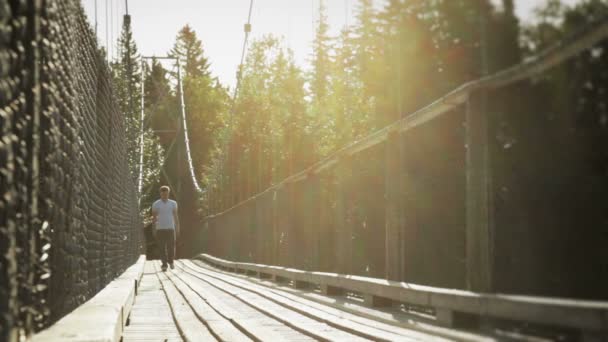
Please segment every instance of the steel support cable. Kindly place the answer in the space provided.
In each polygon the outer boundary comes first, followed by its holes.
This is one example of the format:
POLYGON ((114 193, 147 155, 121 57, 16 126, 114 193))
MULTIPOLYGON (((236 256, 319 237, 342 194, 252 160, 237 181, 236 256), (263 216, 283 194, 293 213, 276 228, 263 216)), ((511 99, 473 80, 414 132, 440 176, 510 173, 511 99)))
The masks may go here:
POLYGON ((139 164, 138 187, 139 203, 141 204, 142 191, 143 183, 143 171, 144 149, 144 116, 145 112, 144 105, 145 83, 145 74, 144 61, 142 58, 141 65, 141 96, 140 103, 141 107, 140 122, 140 129, 139 150, 140 154, 139 159, 139 164))
POLYGON ((253 4, 253 0, 250 0, 250 4, 248 12, 247 22, 244 27, 245 35, 242 48, 240 63, 238 67, 237 76, 237 80, 233 94, 231 103, 230 116, 229 129, 228 136, 224 138, 224 145, 222 149, 221 161, 220 166, 220 188, 223 188, 224 182, 224 165, 226 161, 227 150, 229 142, 232 140, 234 114, 238 92, 240 85, 242 77, 243 65, 246 53, 249 35, 251 31, 251 19, 253 4))
POLYGON ((96 40, 98 37, 98 7, 97 0, 95 0, 94 3, 95 11, 94 9, 95 24, 94 28, 95 30, 95 34, 96 40))
MULTIPOLYGON (((251 19, 253 3, 253 0, 251 0, 249 9, 247 22, 244 27, 245 36, 244 39, 241 56, 238 73, 237 74, 237 83, 234 90, 232 102, 233 104, 233 110, 235 105, 242 76, 242 67, 243 65, 247 47, 249 35, 251 31, 251 19)), ((231 119, 232 115, 233 111, 231 111, 231 119)))
MULTIPOLYGON (((193 160, 191 151, 186 116, 186 112, 182 79, 180 62, 178 58, 167 57, 166 59, 175 59, 177 68, 178 80, 178 88, 180 104, 181 118, 184 131, 184 141, 186 149, 189 173, 197 192, 204 193, 207 191, 201 187, 199 181, 197 180, 193 164, 193 160)), ((145 91, 144 84, 144 58, 142 58, 142 69, 141 92, 141 104, 140 127, 140 151, 139 174, 138 189, 141 199, 141 192, 143 188, 143 166, 144 144, 144 89, 145 91)))
POLYGON ((184 99, 183 84, 181 77, 181 68, 179 58, 177 61, 178 83, 178 88, 180 96, 180 100, 182 121, 184 133, 184 140, 186 149, 188 165, 191 178, 194 185, 196 189, 200 194, 205 192, 199 184, 195 174, 193 164, 190 147, 187 125, 185 105, 184 99))
POLYGON ((108 26, 109 20, 109 14, 108 16, 109 11, 108 0, 106 0, 105 3, 105 28, 106 44, 105 49, 106 47, 106 61, 109 62, 109 24, 108 26))

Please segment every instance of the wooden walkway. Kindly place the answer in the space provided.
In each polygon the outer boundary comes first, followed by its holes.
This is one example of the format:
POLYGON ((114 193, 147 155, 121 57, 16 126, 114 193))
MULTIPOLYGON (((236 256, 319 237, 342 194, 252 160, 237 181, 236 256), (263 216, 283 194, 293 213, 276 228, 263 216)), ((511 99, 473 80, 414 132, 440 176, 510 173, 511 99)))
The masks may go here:
POLYGON ((123 341, 314 341, 437 341, 460 340, 487 340, 480 336, 436 327, 421 325, 411 329, 380 322, 338 309, 332 304, 331 297, 326 297, 327 304, 308 298, 291 287, 277 285, 270 281, 224 272, 199 261, 177 260, 175 269, 162 272, 158 261, 146 261, 143 275, 131 314, 123 333, 123 341))
POLYGON ((80 342, 179 341, 480 341, 608 341, 608 305, 604 303, 550 298, 473 293, 461 290, 445 289, 357 276, 305 271, 272 266, 231 262, 201 253, 196 260, 177 260, 174 268, 162 273, 159 261, 146 261, 144 256, 92 298, 48 328, 33 336, 31 342, 76 341, 80 342), (479 321, 471 323, 476 314, 479 321))

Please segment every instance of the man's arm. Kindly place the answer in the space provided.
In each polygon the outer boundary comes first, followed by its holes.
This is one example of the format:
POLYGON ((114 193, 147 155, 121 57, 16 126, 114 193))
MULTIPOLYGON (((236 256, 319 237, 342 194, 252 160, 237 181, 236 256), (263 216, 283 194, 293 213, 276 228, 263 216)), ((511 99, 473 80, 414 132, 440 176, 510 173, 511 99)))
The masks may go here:
POLYGON ((175 226, 176 232, 176 236, 179 236, 180 230, 179 218, 178 213, 178 211, 177 204, 173 210, 173 214, 175 226))
POLYGON ((156 223, 157 219, 158 212, 156 208, 154 206, 153 204, 151 212, 153 220, 153 223, 156 223))

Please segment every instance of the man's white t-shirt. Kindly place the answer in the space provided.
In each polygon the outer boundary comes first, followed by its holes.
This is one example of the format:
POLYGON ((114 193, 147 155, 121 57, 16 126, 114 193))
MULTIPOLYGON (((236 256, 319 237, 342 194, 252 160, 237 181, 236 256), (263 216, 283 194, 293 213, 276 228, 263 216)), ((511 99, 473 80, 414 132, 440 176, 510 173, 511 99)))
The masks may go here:
POLYGON ((175 229, 175 225, 174 220, 173 211, 177 209, 177 202, 168 198, 167 202, 160 199, 153 203, 152 208, 157 214, 156 229, 175 229))

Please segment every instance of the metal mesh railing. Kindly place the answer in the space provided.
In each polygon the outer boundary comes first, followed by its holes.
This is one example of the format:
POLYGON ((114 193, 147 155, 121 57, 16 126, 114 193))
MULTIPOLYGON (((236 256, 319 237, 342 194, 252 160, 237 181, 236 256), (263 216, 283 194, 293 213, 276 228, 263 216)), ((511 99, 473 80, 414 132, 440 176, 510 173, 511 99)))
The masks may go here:
POLYGON ((42 1, 0 1, 0 189, 2 194, 0 201, 0 340, 13 340, 40 328, 57 319, 88 299, 135 261, 140 252, 141 234, 136 188, 131 179, 127 165, 123 117, 114 101, 110 72, 79 2, 75 0, 46 0, 42 1))

